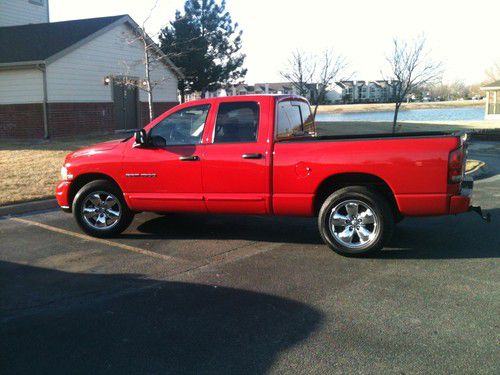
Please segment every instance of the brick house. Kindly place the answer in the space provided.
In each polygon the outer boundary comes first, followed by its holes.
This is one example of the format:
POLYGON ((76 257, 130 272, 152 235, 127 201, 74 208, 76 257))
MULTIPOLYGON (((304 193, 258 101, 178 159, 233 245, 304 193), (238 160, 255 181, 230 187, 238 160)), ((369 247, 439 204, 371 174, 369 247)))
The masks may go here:
MULTIPOLYGON (((49 23, 48 0, 10 0, 0 2, 0 138, 43 138, 104 132, 138 128, 148 122, 147 107, 147 93, 139 88, 144 76, 144 50, 135 32, 139 26, 127 15, 49 23), (122 84, 131 81, 138 83, 138 87, 122 84)), ((153 93, 155 116, 177 104, 177 80, 182 74, 158 48, 159 62, 152 67, 152 79, 156 84, 153 93)))

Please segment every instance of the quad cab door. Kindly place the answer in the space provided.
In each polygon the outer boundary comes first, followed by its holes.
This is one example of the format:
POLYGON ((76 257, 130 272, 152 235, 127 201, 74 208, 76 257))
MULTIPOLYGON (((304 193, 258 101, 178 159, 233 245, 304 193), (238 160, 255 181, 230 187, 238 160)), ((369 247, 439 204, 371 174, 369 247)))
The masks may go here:
POLYGON ((205 146, 202 168, 203 182, 205 201, 208 211, 212 213, 230 213, 269 214, 271 210, 270 172, 271 146, 269 128, 273 121, 273 97, 266 97, 255 100, 243 97, 239 98, 233 98, 227 99, 221 99, 217 108, 217 114, 212 128, 208 133, 208 142, 205 146))
POLYGON ((149 133, 151 144, 143 147, 134 147, 131 141, 130 148, 125 151, 123 163, 123 171, 125 175, 125 195, 131 209, 166 212, 184 211, 191 212, 206 212, 203 196, 201 163, 204 145, 202 143, 203 132, 207 121, 210 108, 209 104, 185 107, 166 117, 151 128, 149 133))

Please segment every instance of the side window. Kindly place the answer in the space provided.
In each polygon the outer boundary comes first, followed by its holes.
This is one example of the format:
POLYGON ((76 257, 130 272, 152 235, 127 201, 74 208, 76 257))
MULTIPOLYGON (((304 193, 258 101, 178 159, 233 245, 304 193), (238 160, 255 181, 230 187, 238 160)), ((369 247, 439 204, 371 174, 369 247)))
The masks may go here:
POLYGON ((277 137, 280 139, 290 137, 296 135, 305 135, 314 132, 314 120, 309 106, 306 102, 289 100, 278 102, 277 137))
POLYGON ((220 103, 215 128, 214 143, 256 142, 257 138, 259 121, 259 105, 255 102, 235 102, 231 103, 220 103))
POLYGON ((191 145, 201 143, 205 123, 210 107, 209 105, 202 105, 182 109, 172 114, 153 127, 150 132, 150 136, 154 144, 168 145, 191 145))

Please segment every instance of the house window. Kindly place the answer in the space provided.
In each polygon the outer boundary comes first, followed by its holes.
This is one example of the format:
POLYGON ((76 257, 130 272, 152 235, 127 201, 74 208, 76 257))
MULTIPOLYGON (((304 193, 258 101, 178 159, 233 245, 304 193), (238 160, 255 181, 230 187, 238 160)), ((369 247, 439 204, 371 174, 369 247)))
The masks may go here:
POLYGON ((40 6, 44 6, 44 1, 46 0, 29 0, 30 3, 36 5, 40 6))

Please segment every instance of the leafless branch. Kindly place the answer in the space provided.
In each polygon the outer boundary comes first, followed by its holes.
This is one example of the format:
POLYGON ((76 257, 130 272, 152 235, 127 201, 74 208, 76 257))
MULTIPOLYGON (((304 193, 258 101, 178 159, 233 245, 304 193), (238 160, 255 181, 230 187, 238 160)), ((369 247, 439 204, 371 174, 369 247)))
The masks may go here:
POLYGON ((328 88, 336 81, 348 80, 352 76, 352 72, 348 72, 349 65, 344 56, 335 54, 332 49, 326 49, 323 53, 320 59, 319 58, 320 66, 319 73, 316 78, 315 81, 316 86, 314 92, 315 100, 314 117, 315 117, 319 105, 324 102, 328 88))
POLYGON ((308 87, 312 84, 316 68, 316 64, 311 57, 302 50, 297 50, 292 53, 292 56, 289 61, 287 70, 280 72, 281 76, 292 84, 300 95, 304 96, 308 96, 308 87))
POLYGON ((386 58, 390 70, 387 78, 393 81, 395 104, 395 109, 393 123, 393 132, 396 132, 397 119, 400 106, 404 99, 413 91, 424 86, 437 83, 442 78, 442 63, 431 60, 426 49, 426 39, 424 34, 411 41, 402 40, 395 38, 393 40, 393 49, 391 55, 386 58))
POLYGON ((500 80, 500 61, 493 65, 485 71, 487 78, 489 81, 493 81, 500 80))
MULTIPOLYGON (((169 78, 163 76, 156 80, 153 80, 151 75, 155 64, 167 58, 159 49, 159 47, 146 32, 146 24, 159 4, 159 0, 156 0, 151 8, 147 17, 143 20, 142 27, 136 27, 135 31, 134 29, 135 37, 126 41, 130 45, 138 43, 142 46, 143 58, 134 65, 142 65, 144 72, 144 79, 130 78, 128 73, 120 79, 121 83, 128 86, 134 86, 146 92, 148 99, 148 104, 149 120, 152 121, 154 116, 154 112, 153 89, 169 78)), ((124 64, 130 73, 130 64, 124 62, 124 64)))

